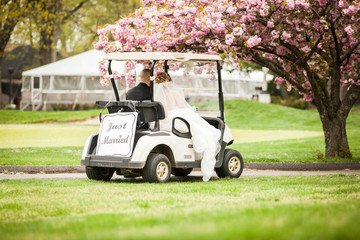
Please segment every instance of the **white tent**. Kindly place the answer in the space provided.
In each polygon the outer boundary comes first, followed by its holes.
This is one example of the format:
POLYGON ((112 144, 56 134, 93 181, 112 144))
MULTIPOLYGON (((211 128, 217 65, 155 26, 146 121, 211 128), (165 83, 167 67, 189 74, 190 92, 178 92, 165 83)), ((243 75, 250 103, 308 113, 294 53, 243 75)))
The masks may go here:
MULTIPOLYGON (((98 64, 103 58, 105 54, 101 51, 92 50, 52 63, 26 71, 22 73, 22 97, 21 110, 32 109, 32 110, 47 109, 51 109, 51 106, 64 104, 67 105, 86 104, 93 105, 96 100, 114 100, 115 98, 111 87, 107 88, 103 88, 99 82, 100 78, 100 74, 98 64)), ((120 90, 125 88, 119 88, 120 93, 126 92, 120 90)))
POLYGON ((102 52, 95 50, 91 50, 86 52, 70 57, 39 67, 26 71, 21 74, 24 76, 43 75, 72 76, 76 75, 79 76, 83 75, 88 76, 99 76, 98 64, 103 58, 105 54, 102 52))

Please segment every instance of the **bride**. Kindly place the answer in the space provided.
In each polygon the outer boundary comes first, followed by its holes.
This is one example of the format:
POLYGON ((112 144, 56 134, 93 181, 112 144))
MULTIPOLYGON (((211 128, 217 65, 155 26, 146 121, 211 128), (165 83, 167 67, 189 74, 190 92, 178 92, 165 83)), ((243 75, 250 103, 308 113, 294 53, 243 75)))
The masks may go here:
POLYGON ((166 72, 160 72, 155 79, 156 82, 154 100, 162 103, 164 107, 166 119, 160 121, 160 129, 164 131, 172 131, 172 119, 175 117, 183 117, 189 124, 193 142, 194 150, 198 153, 203 153, 203 158, 201 161, 201 169, 203 176, 203 181, 208 181, 213 174, 214 168, 216 161, 215 156, 220 150, 220 146, 219 141, 221 134, 220 130, 217 129, 204 120, 201 116, 196 113, 194 108, 187 103, 181 92, 174 89, 171 77, 166 72))

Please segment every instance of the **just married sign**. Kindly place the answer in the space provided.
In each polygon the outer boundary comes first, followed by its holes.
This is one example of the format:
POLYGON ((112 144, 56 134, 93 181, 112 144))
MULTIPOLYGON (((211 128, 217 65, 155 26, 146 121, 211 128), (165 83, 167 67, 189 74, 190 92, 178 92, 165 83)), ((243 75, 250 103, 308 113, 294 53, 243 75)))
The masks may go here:
POLYGON ((127 112, 123 113, 118 113, 105 115, 102 119, 100 129, 97 146, 97 155, 114 155, 123 157, 127 157, 131 156, 134 141, 135 133, 137 118, 138 113, 134 112, 127 112))

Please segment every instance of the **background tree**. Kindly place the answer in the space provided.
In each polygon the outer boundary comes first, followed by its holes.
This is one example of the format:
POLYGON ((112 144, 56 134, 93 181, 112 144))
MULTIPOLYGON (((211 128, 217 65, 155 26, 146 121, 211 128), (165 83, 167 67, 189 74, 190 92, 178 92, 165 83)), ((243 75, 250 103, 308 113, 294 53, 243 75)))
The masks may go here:
POLYGON ((91 0, 84 5, 84 7, 79 10, 78 14, 73 15, 72 20, 65 23, 62 27, 62 33, 60 37, 61 46, 62 50, 65 50, 77 53, 92 49, 93 49, 93 42, 95 42, 97 38, 97 29, 109 23, 114 22, 120 18, 134 12, 137 8, 141 7, 140 0, 115 0, 111 1, 103 0, 91 0))
POLYGON ((12 43, 21 44, 27 44, 39 50, 40 53, 38 57, 43 65, 44 64, 55 61, 60 52, 62 56, 67 56, 79 53, 93 48, 93 43, 96 39, 96 32, 98 27, 103 26, 109 22, 113 22, 120 18, 134 11, 140 6, 140 0, 115 0, 111 1, 101 0, 70 0, 50 1, 38 0, 32 7, 30 12, 27 17, 22 19, 16 27, 11 40, 12 43))
POLYGON ((32 7, 30 12, 28 21, 32 27, 31 32, 36 31, 38 38, 38 43, 40 63, 43 65, 52 62, 56 61, 56 45, 59 39, 62 34, 62 26, 74 16, 89 0, 76 1, 70 0, 53 1, 43 0, 38 0, 32 7))
MULTIPOLYGON (((5 49, 8 43, 16 25, 26 14, 26 11, 29 5, 29 1, 21 0, 1 0, 0 3, 0 60, 0 66, 1 66, 2 58, 4 55, 5 49)), ((1 75, 1 68, 0 69, 0 110, 3 106, 2 98, 1 75)))
POLYGON ((346 132, 346 119, 353 105, 360 95, 360 79, 359 75, 360 51, 360 0, 316 0, 312 1, 302 0, 251 0, 247 1, 225 0, 142 0, 145 6, 136 11, 132 16, 120 19, 115 25, 109 25, 98 31, 99 41, 94 45, 96 49, 108 52, 119 51, 192 51, 219 54, 229 63, 233 64, 235 68, 239 68, 239 59, 255 63, 268 68, 278 76, 276 80, 277 85, 285 82, 289 89, 296 89, 308 101, 312 101, 318 110, 325 135, 326 151, 326 157, 351 157, 346 132), (340 89, 343 85, 347 90, 344 97, 340 99, 340 89))

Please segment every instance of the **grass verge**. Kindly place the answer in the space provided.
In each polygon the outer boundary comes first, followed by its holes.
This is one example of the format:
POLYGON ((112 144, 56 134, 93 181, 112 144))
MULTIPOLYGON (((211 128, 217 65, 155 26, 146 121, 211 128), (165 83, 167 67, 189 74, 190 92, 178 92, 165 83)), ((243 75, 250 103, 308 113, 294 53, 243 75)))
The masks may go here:
POLYGON ((30 125, 0 125, 0 147, 5 148, 36 147, 44 147, 67 146, 83 146, 88 136, 99 131, 99 126, 70 125, 68 124, 32 124, 30 125))
POLYGON ((200 179, 185 182, 174 179, 168 184, 144 184, 136 180, 120 180, 108 182, 98 182, 87 180, 0 180, 0 230, 3 239, 154 239, 356 239, 360 233, 358 226, 360 218, 360 177, 356 175, 331 175, 329 176, 306 176, 262 177, 214 180, 204 184, 200 179))
POLYGON ((0 110, 0 124, 24 124, 33 123, 54 122, 59 122, 78 121, 85 120, 89 117, 91 117, 99 115, 100 109, 96 109, 92 110, 72 111, 30 111, 8 110, 0 110))
POLYGON ((26 148, 0 148, 0 165, 80 165, 80 161, 82 152, 82 147, 28 147, 26 148))

